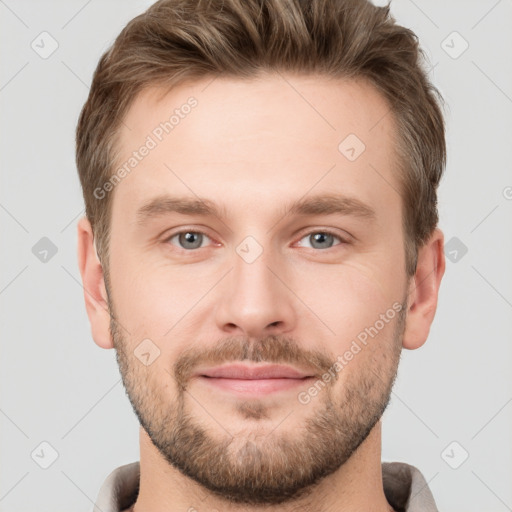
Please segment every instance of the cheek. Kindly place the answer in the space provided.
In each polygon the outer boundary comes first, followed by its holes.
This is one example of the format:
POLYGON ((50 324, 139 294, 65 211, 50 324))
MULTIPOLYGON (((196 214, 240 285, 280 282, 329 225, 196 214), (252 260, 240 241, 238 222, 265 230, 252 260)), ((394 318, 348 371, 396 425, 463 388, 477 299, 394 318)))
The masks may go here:
POLYGON ((332 351, 338 355, 348 349, 353 341, 358 339, 363 345, 365 341, 390 336, 396 317, 396 309, 401 302, 403 289, 401 282, 402 276, 380 262, 370 263, 370 257, 364 264, 354 263, 342 265, 335 269, 331 266, 320 267, 310 274, 305 271, 300 274, 300 296, 304 296, 308 306, 319 319, 316 328, 321 328, 323 323, 329 328, 324 330, 327 338, 333 339, 332 351))
POLYGON ((188 336, 194 334, 194 316, 198 314, 204 304, 210 303, 215 292, 213 288, 219 277, 219 271, 202 271, 197 266, 191 265, 180 268, 158 260, 153 262, 149 259, 143 262, 135 257, 119 255, 115 268, 111 270, 112 295, 119 320, 130 334, 128 338, 134 347, 142 340, 148 338, 158 345, 162 353, 169 357, 171 351, 183 349, 183 342, 188 343, 188 336), (209 290, 213 290, 208 295, 209 302, 205 300, 199 301, 209 290))
POLYGON ((116 262, 111 271, 112 296, 118 317, 129 332, 132 339, 142 334, 146 336, 162 334, 164 326, 159 324, 172 322, 171 312, 175 310, 174 306, 178 304, 181 298, 175 289, 167 287, 162 273, 159 278, 153 273, 148 271, 147 265, 128 257, 121 256, 115 259, 113 255, 112 260, 116 262), (146 331, 145 326, 153 325, 152 333, 146 331))

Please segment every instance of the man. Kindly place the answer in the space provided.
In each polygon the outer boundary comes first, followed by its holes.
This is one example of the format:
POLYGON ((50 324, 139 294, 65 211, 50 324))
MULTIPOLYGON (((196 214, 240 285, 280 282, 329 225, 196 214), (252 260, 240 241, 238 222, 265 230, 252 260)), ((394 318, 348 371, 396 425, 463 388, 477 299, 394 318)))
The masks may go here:
POLYGON ((77 128, 77 161, 87 212, 78 225, 78 256, 93 339, 102 348, 115 348, 124 386, 140 424, 140 460, 112 471, 99 492, 95 511, 175 512, 180 511, 437 511, 436 504, 421 472, 409 463, 381 463, 381 417, 389 401, 402 349, 416 349, 426 341, 436 310, 439 286, 444 272, 443 235, 437 226, 436 192, 445 164, 444 122, 434 89, 421 68, 416 36, 390 18, 389 7, 379 8, 364 0, 210 0, 161 0, 129 23, 100 61, 77 128))

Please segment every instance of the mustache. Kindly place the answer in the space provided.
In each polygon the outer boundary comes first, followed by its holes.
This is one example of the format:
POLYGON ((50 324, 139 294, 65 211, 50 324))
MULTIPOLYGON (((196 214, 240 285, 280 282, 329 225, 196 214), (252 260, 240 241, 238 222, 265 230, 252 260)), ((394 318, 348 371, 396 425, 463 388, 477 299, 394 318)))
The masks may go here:
POLYGON ((264 338, 257 340, 246 338, 230 338, 222 340, 210 349, 202 349, 192 348, 185 351, 174 364, 174 375, 179 389, 185 389, 187 384, 198 365, 218 365, 246 361, 258 363, 263 362, 270 364, 281 364, 286 363, 307 371, 319 378, 323 374, 329 370, 336 361, 322 350, 309 350, 301 348, 295 339, 280 336, 270 335, 264 338))

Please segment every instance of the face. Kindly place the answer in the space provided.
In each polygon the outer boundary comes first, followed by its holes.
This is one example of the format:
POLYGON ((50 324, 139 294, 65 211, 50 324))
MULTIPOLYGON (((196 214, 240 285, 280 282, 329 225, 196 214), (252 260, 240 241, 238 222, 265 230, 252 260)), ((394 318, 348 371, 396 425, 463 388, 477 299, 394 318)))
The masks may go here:
POLYGON ((372 431, 387 406, 400 357, 407 297, 400 189, 395 167, 392 117, 384 100, 370 85, 362 82, 293 76, 269 75, 253 81, 210 79, 180 86, 162 98, 161 90, 148 89, 136 99, 127 115, 121 136, 119 168, 127 161, 129 170, 115 186, 111 221, 109 299, 112 335, 124 384, 139 421, 158 451, 170 464, 216 494, 243 504, 275 504, 307 495, 314 485, 341 467, 372 431), (247 381, 216 377, 212 369, 234 364, 252 368, 278 364, 296 369, 297 377, 247 381))

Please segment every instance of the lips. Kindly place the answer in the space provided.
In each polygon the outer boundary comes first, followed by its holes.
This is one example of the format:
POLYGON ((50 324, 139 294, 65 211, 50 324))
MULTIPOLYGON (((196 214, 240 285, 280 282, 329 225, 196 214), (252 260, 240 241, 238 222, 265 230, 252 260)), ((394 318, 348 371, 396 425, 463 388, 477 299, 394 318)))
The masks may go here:
POLYGON ((251 398, 262 399, 267 396, 274 395, 278 393, 292 392, 312 379, 314 375, 286 365, 261 365, 228 364, 226 365, 202 369, 195 374, 199 382, 218 392, 228 393, 232 396, 246 399, 251 398))
POLYGON ((219 378, 243 380, 281 379, 302 379, 314 376, 313 375, 289 366, 281 365, 253 365, 251 366, 239 364, 221 366, 200 370, 196 376, 215 378, 219 378))

